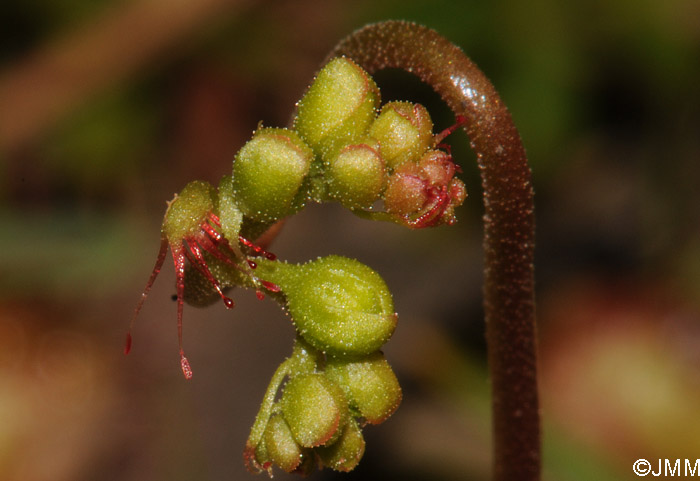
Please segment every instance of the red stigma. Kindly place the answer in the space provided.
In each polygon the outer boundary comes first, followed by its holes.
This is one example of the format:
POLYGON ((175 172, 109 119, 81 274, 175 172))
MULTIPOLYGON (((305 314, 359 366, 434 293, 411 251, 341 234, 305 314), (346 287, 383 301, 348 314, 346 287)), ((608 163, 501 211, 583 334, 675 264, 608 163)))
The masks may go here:
POLYGON ((180 358, 181 368, 184 376, 186 380, 191 380, 193 376, 193 372, 191 368, 191 366, 187 358, 185 357, 183 352, 181 351, 180 355, 181 359, 180 358))

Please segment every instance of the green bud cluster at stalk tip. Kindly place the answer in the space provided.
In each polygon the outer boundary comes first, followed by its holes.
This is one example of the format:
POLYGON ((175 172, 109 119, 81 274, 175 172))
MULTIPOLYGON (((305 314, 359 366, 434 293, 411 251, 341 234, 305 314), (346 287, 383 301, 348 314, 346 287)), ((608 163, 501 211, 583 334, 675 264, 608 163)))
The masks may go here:
POLYGON ((398 407, 402 394, 396 377, 380 349, 393 333, 397 319, 390 294, 384 282, 376 272, 355 260, 337 256, 328 256, 302 265, 263 261, 258 268, 266 277, 276 283, 284 294, 285 306, 297 330, 297 340, 292 356, 283 362, 273 377, 248 441, 245 456, 248 467, 253 471, 269 470, 273 464, 288 472, 306 472, 314 466, 319 465, 342 471, 352 470, 364 453, 365 445, 361 427, 365 424, 378 424, 386 420, 398 407))
MULTIPOLYGON (((402 394, 396 376, 380 350, 392 335, 398 322, 390 292, 377 272, 355 260, 333 255, 297 265, 279 261, 256 240, 277 222, 299 211, 309 202, 337 202, 363 218, 390 221, 413 229, 455 223, 455 208, 464 202, 466 191, 448 151, 441 150, 443 139, 453 128, 434 136, 432 120, 424 106, 407 102, 389 102, 380 109, 380 92, 371 76, 348 58, 335 58, 322 68, 299 103, 292 129, 259 127, 234 157, 231 175, 224 175, 216 188, 203 181, 190 182, 168 205, 163 223, 161 247, 155 267, 135 311, 134 319, 171 249, 176 270, 177 306, 181 369, 188 380, 194 373, 182 346, 183 302, 200 307, 220 297, 229 309, 235 305, 225 292, 232 286, 252 288, 260 300, 267 295, 281 304, 294 324, 297 337, 292 355, 279 366, 271 381, 243 453, 248 467, 253 471, 270 471, 273 464, 286 472, 308 473, 319 465, 346 472, 356 467, 364 452, 363 426, 384 422, 398 407, 402 394)), ((131 349, 131 336, 129 332, 125 352, 131 349)))
POLYGON ((365 218, 389 220, 413 228, 420 228, 456 222, 454 209, 463 202, 466 194, 462 181, 454 177, 457 170, 448 153, 441 151, 447 160, 439 165, 445 175, 435 175, 424 172, 419 166, 426 155, 439 147, 437 139, 441 140, 451 129, 436 137, 433 133, 433 123, 427 110, 422 105, 401 101, 388 102, 377 112, 380 94, 372 78, 350 60, 343 58, 334 58, 322 69, 298 105, 294 128, 316 154, 312 175, 314 188, 311 197, 318 201, 336 201, 365 218), (396 177, 405 177, 406 169, 413 169, 411 185, 396 181, 396 177), (384 212, 372 211, 378 201, 384 202, 384 212), (409 203, 400 201, 397 209, 396 200, 408 196, 413 200, 409 203), (387 190, 391 195, 387 203, 387 190))
POLYGON ((282 363, 273 377, 247 443, 243 458, 252 472, 271 471, 273 465, 285 471, 307 474, 317 466, 330 468, 339 471, 350 471, 358 464, 366 448, 361 426, 367 424, 379 424, 388 418, 400 404, 402 395, 396 376, 380 351, 353 359, 336 359, 314 350, 299 338, 293 355, 282 363), (299 354, 303 353, 315 352, 317 361, 313 366, 300 368, 299 354), (281 389, 282 393, 278 401, 276 393, 281 389), (289 378, 282 387, 281 380, 289 378))

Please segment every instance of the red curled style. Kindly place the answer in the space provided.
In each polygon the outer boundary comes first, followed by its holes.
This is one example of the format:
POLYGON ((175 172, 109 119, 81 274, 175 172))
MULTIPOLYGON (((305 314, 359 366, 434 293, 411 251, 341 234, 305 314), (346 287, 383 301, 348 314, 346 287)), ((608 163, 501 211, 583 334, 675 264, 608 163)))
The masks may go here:
POLYGON ((329 57, 346 55, 371 74, 385 68, 399 68, 414 74, 433 87, 456 115, 465 117, 464 128, 469 136, 481 173, 485 208, 484 221, 485 280, 484 293, 488 355, 492 389, 494 444, 494 481, 515 480, 532 481, 540 478, 540 429, 537 382, 536 335, 534 293, 534 206, 531 173, 519 135, 510 115, 490 81, 459 48, 433 30, 407 22, 391 21, 367 26, 355 32, 339 43, 329 57))

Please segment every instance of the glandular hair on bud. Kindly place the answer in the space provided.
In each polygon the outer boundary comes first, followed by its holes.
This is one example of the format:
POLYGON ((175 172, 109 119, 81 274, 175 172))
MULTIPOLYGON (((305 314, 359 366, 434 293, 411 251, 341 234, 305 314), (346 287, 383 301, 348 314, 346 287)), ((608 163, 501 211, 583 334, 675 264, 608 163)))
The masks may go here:
POLYGON ((368 142, 349 145, 342 149, 339 153, 326 163, 326 174, 328 181, 328 190, 330 197, 336 200, 349 209, 368 208, 378 199, 384 187, 386 178, 385 164, 380 154, 376 141, 369 140, 368 142))
POLYGON ((389 102, 382 107, 381 111, 369 130, 369 135, 378 141, 380 145, 380 151, 388 167, 392 169, 406 162, 412 161, 417 162, 421 155, 432 145, 433 139, 432 131, 433 127, 432 121, 428 112, 422 105, 408 102, 389 102))
POLYGON ((240 150, 234 159, 232 185, 233 193, 239 207, 245 216, 253 220, 263 222, 272 222, 293 213, 304 204, 297 197, 303 182, 309 171, 313 155, 311 150, 295 132, 288 129, 272 128, 261 128, 252 137, 240 150))
POLYGON ((298 104, 298 111, 294 123, 294 127, 305 141, 311 146, 315 153, 323 158, 331 157, 341 148, 363 137, 375 117, 380 99, 379 91, 373 79, 362 69, 349 59, 342 57, 338 57, 331 60, 322 68, 305 94, 298 104))

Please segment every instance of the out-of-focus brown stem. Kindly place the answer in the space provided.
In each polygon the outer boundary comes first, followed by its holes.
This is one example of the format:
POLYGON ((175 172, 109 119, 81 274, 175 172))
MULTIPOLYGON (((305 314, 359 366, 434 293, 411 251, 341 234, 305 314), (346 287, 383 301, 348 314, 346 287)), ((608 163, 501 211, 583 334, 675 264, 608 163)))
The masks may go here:
POLYGON ((416 75, 435 89, 456 115, 463 115, 467 120, 465 127, 477 156, 482 179, 485 210, 485 274, 484 297, 488 351, 492 388, 494 447, 494 481, 532 481, 540 478, 540 425, 538 404, 533 250, 534 246, 534 207, 531 174, 520 138, 510 115, 491 83, 460 49, 433 30, 406 22, 391 21, 368 26, 355 32, 341 42, 330 55, 347 55, 370 73, 386 68, 400 68, 416 75))

